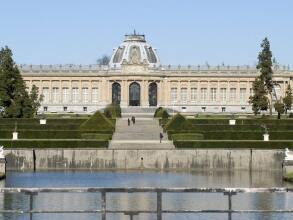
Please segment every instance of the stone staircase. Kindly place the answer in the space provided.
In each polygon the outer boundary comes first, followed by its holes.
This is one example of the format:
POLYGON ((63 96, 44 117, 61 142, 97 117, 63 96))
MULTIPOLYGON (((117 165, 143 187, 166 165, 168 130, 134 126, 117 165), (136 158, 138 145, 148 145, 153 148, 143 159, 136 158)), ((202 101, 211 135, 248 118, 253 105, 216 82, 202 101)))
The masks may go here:
POLYGON ((143 108, 143 107, 132 106, 132 107, 123 108, 121 109, 122 117, 125 118, 131 118, 129 117, 134 116, 140 118, 153 118, 154 112, 155 114, 156 107, 143 108))
MULTIPOLYGON (((159 124, 158 120, 150 117, 141 117, 142 113, 140 116, 136 114, 136 121, 134 125, 132 123, 128 127, 127 117, 122 117, 116 121, 116 129, 111 142, 110 140, 109 148, 112 149, 169 149, 174 148, 173 142, 167 139, 167 134, 165 134, 161 144, 159 138, 159 134, 163 131, 159 124)), ((131 115, 135 115, 133 112, 131 115)))

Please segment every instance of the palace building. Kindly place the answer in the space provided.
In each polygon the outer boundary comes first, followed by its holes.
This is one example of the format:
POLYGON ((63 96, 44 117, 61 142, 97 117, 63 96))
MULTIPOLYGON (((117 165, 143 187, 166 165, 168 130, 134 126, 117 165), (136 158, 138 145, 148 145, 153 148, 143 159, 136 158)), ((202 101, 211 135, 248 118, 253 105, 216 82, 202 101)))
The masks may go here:
MULTIPOLYGON (((64 113, 68 112, 81 113, 90 113, 102 108, 111 103, 119 103, 122 108, 135 106, 145 108, 160 106, 184 112, 238 112, 251 113, 251 107, 248 102, 249 98, 253 91, 252 84, 255 78, 259 73, 255 67, 247 66, 229 66, 225 65, 215 66, 182 66, 162 65, 156 50, 145 41, 145 35, 134 34, 126 35, 124 41, 113 52, 109 65, 105 66, 97 65, 20 65, 19 68, 29 90, 35 84, 39 89, 39 93, 44 95, 40 112, 51 112, 64 113)), ((273 79, 275 84, 273 94, 275 100, 284 96, 287 86, 293 79, 293 73, 288 67, 275 65, 273 79)))

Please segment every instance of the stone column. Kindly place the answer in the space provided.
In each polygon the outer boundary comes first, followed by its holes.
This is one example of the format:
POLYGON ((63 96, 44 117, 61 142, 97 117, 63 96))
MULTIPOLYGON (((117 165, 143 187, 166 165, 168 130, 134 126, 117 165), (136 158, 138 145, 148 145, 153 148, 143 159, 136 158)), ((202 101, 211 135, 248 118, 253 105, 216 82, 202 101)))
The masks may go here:
POLYGON ((148 104, 148 82, 144 80, 143 81, 142 80, 140 84, 141 86, 141 105, 142 107, 146 107, 150 106, 148 104))
POLYGON ((108 88, 107 83, 105 77, 102 77, 100 89, 99 89, 101 100, 101 104, 102 106, 106 106, 107 100, 108 94, 107 96, 108 90, 108 88))
POLYGON ((123 80, 121 83, 121 107, 127 107, 129 102, 128 99, 128 82, 127 80, 123 80))

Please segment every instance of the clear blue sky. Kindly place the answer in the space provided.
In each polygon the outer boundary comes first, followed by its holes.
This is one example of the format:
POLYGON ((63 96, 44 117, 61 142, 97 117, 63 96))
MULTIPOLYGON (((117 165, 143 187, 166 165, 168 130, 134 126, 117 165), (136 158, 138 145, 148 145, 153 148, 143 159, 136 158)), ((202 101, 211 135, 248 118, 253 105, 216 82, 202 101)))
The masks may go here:
POLYGON ((123 34, 133 32, 134 28, 140 33, 145 34, 149 43, 157 48, 162 64, 204 64, 207 60, 212 66, 223 63, 232 65, 253 64, 257 61, 257 55, 260 49, 260 41, 267 36, 270 40, 273 53, 279 63, 293 67, 293 0, 200 0, 118 0, 28 0, 22 1, 16 0, 0 1, 0 46, 8 45, 13 50, 16 63, 35 64, 48 64, 67 63, 84 64, 95 63, 96 59, 105 54, 111 54, 113 48, 118 46, 123 39, 123 34))

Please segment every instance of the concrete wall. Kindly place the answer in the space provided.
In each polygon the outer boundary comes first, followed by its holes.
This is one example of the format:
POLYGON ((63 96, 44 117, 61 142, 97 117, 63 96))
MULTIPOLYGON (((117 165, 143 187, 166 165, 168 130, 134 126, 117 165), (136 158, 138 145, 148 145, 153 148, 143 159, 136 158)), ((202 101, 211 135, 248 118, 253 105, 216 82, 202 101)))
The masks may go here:
MULTIPOLYGON (((284 155, 283 150, 261 150, 239 149, 235 150, 223 149, 184 149, 180 150, 176 149, 172 150, 120 150, 98 149, 41 149, 35 151, 35 165, 37 170, 46 169, 95 169, 99 170, 108 169, 189 169, 224 170, 225 169, 236 170, 244 170, 261 171, 280 170, 282 166, 282 162, 284 155)), ((8 170, 20 170, 33 169, 34 165, 33 149, 12 149, 10 150, 5 150, 8 170)))

